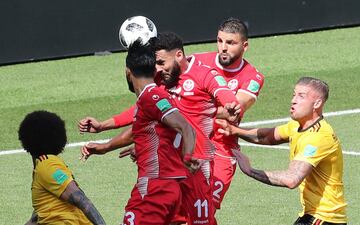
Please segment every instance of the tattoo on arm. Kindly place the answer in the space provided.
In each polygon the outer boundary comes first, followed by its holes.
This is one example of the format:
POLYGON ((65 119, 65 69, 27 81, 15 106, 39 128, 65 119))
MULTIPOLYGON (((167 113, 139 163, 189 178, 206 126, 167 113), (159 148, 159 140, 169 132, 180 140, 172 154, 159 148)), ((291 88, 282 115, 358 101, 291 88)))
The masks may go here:
POLYGON ((284 171, 265 171, 254 169, 251 170, 251 174, 248 176, 250 176, 259 181, 266 184, 274 186, 279 186, 283 187, 294 188, 298 186, 312 170, 312 165, 306 162, 294 160, 290 162, 288 170, 284 171))
POLYGON ((98 225, 105 225, 105 221, 104 220, 98 211, 93 204, 80 189, 77 190, 71 193, 67 201, 72 204, 76 206, 83 211, 83 212, 92 223, 98 225))

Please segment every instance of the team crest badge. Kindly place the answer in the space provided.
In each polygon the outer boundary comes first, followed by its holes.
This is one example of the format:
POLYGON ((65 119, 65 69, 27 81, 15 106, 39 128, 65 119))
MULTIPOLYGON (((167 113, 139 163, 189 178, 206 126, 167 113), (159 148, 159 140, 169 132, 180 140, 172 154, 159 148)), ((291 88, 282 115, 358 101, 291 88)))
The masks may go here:
POLYGON ((185 91, 189 91, 193 90, 194 86, 194 81, 190 79, 188 79, 183 83, 183 87, 185 91))
POLYGON ((215 76, 220 74, 216 71, 218 70, 211 70, 211 73, 215 76))
POLYGON ((233 79, 228 82, 228 86, 230 90, 235 90, 238 86, 238 80, 237 79, 233 79))
POLYGON ((156 101, 159 100, 159 96, 158 95, 154 95, 153 94, 152 99, 156 101))

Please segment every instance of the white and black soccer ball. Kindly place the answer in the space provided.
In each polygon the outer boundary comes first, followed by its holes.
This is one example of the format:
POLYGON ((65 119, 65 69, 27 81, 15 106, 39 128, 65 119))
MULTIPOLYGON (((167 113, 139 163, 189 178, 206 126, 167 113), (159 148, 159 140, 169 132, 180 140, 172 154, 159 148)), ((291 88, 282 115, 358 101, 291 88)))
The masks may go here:
POLYGON ((121 44, 127 49, 128 49, 131 44, 137 40, 140 39, 142 44, 144 45, 148 42, 150 38, 158 36, 157 35, 157 29, 155 25, 151 20, 146 17, 142 16, 135 16, 127 19, 123 22, 120 28, 119 33, 119 39, 121 44))

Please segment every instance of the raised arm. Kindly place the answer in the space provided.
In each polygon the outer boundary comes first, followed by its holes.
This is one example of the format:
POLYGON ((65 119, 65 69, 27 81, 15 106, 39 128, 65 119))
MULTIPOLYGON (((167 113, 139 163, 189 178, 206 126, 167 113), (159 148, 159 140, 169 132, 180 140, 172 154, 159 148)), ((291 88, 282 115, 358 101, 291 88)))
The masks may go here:
POLYGON ((90 221, 95 225, 105 225, 105 222, 101 215, 90 200, 87 197, 83 191, 79 188, 75 182, 76 181, 71 181, 67 186, 64 192, 61 194, 60 199, 61 199, 79 208, 90 221))

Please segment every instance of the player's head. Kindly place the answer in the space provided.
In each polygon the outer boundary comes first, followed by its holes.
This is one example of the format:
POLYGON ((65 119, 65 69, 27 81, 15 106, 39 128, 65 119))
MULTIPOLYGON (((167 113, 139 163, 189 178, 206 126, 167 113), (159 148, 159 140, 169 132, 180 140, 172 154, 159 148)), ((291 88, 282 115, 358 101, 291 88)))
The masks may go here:
POLYGON ((229 18, 221 23, 218 29, 217 40, 217 44, 219 56, 219 62, 222 66, 226 67, 231 65, 235 63, 235 62, 240 63, 243 57, 244 52, 248 49, 248 30, 246 26, 243 22, 238 19, 234 18, 229 18))
POLYGON ((178 82, 178 78, 181 73, 181 63, 184 59, 186 60, 184 52, 183 43, 180 37, 174 33, 170 32, 166 32, 164 33, 160 33, 156 39, 154 39, 153 45, 156 55, 156 67, 157 71, 161 76, 164 83, 168 88, 173 87, 178 82))
POLYGON ((301 77, 297 82, 294 89, 293 98, 292 97, 290 112, 291 118, 300 122, 310 120, 314 117, 320 116, 322 114, 322 110, 325 103, 328 98, 329 92, 329 88, 327 84, 323 81, 316 78, 308 77, 301 77))
POLYGON ((126 59, 126 76, 129 88, 130 91, 135 92, 133 84, 132 79, 143 78, 153 78, 156 70, 155 65, 155 53, 150 45, 141 45, 141 41, 137 40, 129 47, 128 52, 126 59))
POLYGON ((64 122, 59 116, 54 113, 49 112, 45 111, 35 111, 28 114, 21 123, 19 128, 18 135, 24 149, 28 152, 34 157, 46 154, 50 154, 57 155, 62 152, 64 148, 67 141, 66 131, 64 122))

